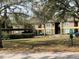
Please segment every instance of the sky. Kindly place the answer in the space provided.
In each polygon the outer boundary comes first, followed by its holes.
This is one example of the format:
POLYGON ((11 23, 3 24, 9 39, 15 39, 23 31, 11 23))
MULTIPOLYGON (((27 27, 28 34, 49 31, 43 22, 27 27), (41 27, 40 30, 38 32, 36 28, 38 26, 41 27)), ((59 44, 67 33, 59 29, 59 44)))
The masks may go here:
MULTIPOLYGON (((31 8, 32 8, 32 3, 30 2, 29 2, 24 5, 28 6, 26 8, 18 5, 11 6, 10 8, 12 8, 12 9, 16 7, 20 7, 18 8, 17 8, 13 11, 17 12, 21 12, 30 16, 33 16, 34 14, 31 8), (21 9, 21 10, 20 11, 20 9, 21 9)), ((37 3, 38 6, 34 6, 34 8, 36 11, 39 10, 38 7, 43 7, 41 6, 44 2, 44 0, 33 0, 33 3, 38 2, 37 3), (41 3, 41 1, 42 1, 42 2, 41 3)), ((5 0, 9 2, 2 5, 9 4, 10 4, 9 1, 9 0, 7 0, 5 0)), ((8 12, 12 12, 8 9, 7 10, 8 12)), ((17 1, 15 0, 10 0, 12 2, 12 1, 17 1)), ((19 1, 21 0, 16 0, 19 1)), ((25 0, 23 0, 23 1, 24 1, 25 0)), ((15 2, 13 2, 13 3, 14 3, 15 2)), ((3 12, 4 12, 4 11, 3 10, 3 12)))
MULTIPOLYGON (((26 3, 26 5, 27 7, 26 8, 18 5, 11 6, 11 8, 15 8, 15 6, 17 7, 19 7, 19 8, 17 8, 14 10, 15 12, 20 12, 29 15, 29 16, 34 16, 34 14, 31 8, 32 8, 32 3, 31 2, 26 3), (21 8, 19 9, 19 8, 21 8), (21 9, 21 10, 20 10, 21 9)), ((42 0, 42 3, 41 0, 33 0, 33 2, 38 2, 38 4, 37 4, 38 6, 36 7, 35 5, 34 8, 37 11, 38 11, 38 7, 43 7, 41 6, 43 2, 44 3, 44 0, 42 0)), ((72 7, 75 6, 75 3, 73 1, 69 3, 70 6, 72 6, 72 7)), ((9 13, 11 11, 7 9, 9 13)))

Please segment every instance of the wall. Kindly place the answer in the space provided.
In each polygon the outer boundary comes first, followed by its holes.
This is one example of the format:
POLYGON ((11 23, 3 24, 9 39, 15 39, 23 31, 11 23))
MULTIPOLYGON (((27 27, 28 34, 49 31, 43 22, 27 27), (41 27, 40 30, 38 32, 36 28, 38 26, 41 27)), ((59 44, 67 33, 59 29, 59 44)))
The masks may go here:
POLYGON ((63 26, 64 24, 63 28, 64 30, 64 34, 65 34, 69 33, 69 29, 73 29, 73 33, 75 28, 78 29, 79 32, 79 21, 78 23, 78 27, 74 27, 74 22, 64 22, 63 26))

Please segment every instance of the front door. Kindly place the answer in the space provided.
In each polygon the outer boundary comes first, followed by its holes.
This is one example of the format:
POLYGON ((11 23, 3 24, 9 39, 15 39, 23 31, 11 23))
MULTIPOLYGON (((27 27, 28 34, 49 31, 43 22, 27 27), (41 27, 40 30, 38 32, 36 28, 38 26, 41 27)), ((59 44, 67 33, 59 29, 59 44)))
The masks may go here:
MULTIPOLYGON (((74 27, 78 27, 78 22, 76 20, 74 23, 74 27)), ((74 29, 75 34, 77 31, 78 33, 78 29, 74 29)))
POLYGON ((57 22, 55 24, 55 34, 60 34, 60 24, 61 23, 57 22))

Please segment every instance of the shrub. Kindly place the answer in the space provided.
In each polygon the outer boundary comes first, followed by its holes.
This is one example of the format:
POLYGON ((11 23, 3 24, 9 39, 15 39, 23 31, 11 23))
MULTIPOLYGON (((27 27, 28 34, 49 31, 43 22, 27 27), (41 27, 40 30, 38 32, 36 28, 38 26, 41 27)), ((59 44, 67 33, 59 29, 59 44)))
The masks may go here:
POLYGON ((6 32, 2 32, 2 39, 6 40, 9 39, 10 39, 8 33, 6 32))

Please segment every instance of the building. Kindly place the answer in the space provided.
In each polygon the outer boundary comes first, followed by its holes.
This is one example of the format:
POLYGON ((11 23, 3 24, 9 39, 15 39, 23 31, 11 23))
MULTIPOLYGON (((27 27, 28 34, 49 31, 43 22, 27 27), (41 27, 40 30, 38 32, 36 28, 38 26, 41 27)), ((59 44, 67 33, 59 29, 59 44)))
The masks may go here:
POLYGON ((49 35, 52 34, 69 34, 70 29, 74 29, 73 30, 74 33, 79 31, 79 20, 77 19, 76 18, 74 22, 74 19, 72 17, 70 18, 68 18, 67 21, 61 22, 56 22, 58 21, 49 20, 46 24, 45 22, 45 26, 44 28, 44 24, 39 22, 40 23, 35 24, 35 28, 38 32, 38 33, 42 32, 40 33, 45 33, 49 35))
MULTIPOLYGON (((79 23, 78 19, 75 19, 75 22, 73 18, 68 18, 67 21, 62 22, 60 21, 48 20, 44 25, 43 22, 41 20, 35 17, 34 17, 29 20, 27 21, 31 24, 32 24, 36 31, 37 35, 42 35, 47 34, 48 35, 61 34, 69 34, 69 30, 72 29, 73 29, 73 31, 74 33, 79 31, 79 23)), ((18 28, 25 28, 23 26, 15 24, 16 25, 13 25, 13 26, 14 30, 16 28, 20 29, 18 28)), ((15 34, 23 32, 24 31, 12 31, 12 33, 16 33, 15 34)), ((14 24, 16 22, 12 23, 14 24)))

